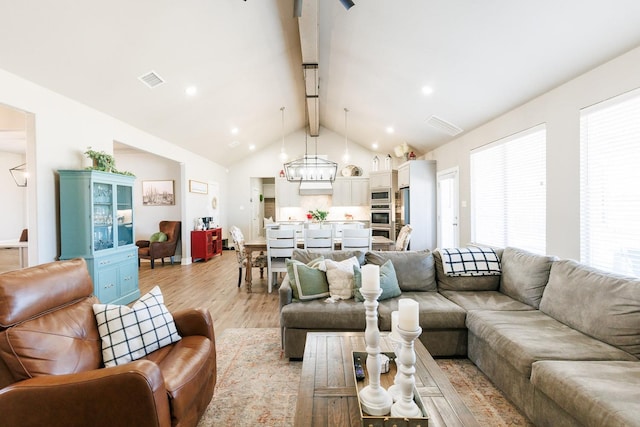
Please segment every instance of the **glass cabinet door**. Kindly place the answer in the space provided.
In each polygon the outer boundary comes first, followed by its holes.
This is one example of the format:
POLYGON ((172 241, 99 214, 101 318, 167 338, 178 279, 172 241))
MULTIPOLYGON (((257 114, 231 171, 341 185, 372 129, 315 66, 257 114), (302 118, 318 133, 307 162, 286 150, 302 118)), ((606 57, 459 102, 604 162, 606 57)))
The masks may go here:
POLYGON ((113 215, 113 192, 112 185, 103 183, 93 183, 93 230, 94 250, 96 251, 113 248, 114 244, 113 215))
POLYGON ((117 213, 116 213, 118 228, 118 246, 121 246, 133 244, 133 220, 132 215, 133 211, 132 198, 132 187, 119 185, 117 187, 117 213))

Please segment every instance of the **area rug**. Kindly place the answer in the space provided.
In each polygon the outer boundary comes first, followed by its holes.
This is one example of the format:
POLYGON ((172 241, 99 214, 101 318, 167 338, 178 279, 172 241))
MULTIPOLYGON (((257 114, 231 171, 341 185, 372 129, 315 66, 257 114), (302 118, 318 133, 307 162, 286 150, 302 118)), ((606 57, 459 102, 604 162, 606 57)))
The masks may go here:
MULTIPOLYGON (((279 328, 243 328, 226 330, 216 339, 217 353, 217 383, 214 397, 197 427, 226 426, 253 426, 257 425, 279 427, 293 425, 298 387, 302 362, 290 362, 282 356, 279 328)), ((501 427, 514 426, 533 426, 527 420, 486 377, 468 359, 437 359, 438 363, 473 414, 481 426, 501 427)))

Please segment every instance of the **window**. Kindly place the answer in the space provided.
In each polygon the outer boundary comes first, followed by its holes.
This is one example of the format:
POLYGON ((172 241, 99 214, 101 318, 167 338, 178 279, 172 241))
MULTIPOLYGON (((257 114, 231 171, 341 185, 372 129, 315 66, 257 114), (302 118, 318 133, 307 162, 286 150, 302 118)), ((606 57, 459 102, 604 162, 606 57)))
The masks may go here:
POLYGON ((471 151, 471 197, 472 239, 474 243, 501 247, 516 246, 537 253, 544 253, 546 248, 546 127, 542 125, 471 151))
POLYGON ((597 268, 631 275, 640 276, 640 183, 640 89, 631 92, 582 110, 580 119, 581 135, 581 168, 580 203, 581 262, 597 268))

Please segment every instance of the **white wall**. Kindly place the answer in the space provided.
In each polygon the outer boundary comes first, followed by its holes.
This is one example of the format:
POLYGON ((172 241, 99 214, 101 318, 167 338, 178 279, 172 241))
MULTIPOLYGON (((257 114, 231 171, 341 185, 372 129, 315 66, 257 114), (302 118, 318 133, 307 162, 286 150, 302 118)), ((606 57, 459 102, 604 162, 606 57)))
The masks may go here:
MULTIPOLYGON (((28 139, 27 160, 32 176, 28 190, 30 243, 29 248, 29 265, 54 261, 58 255, 59 233, 58 229, 57 182, 56 171, 60 169, 80 169, 87 163, 82 153, 89 147, 111 153, 115 141, 180 162, 181 174, 181 194, 188 192, 188 179, 219 183, 223 206, 226 186, 226 175, 222 167, 180 147, 135 128, 127 124, 5 71, 0 69, 0 102, 33 114, 35 119, 33 126, 28 132, 35 141, 28 139)), ((203 198, 187 195, 181 207, 183 218, 192 218, 201 214, 205 204, 203 198)), ((182 248, 190 246, 186 241, 182 248)), ((126 169, 124 164, 118 166, 122 169, 126 169)), ((183 224, 183 234, 187 225, 183 224)), ((220 211, 223 219, 224 211, 220 211)))
POLYGON ((547 125, 547 253, 568 258, 579 259, 580 254, 579 175, 579 115, 581 109, 636 88, 640 87, 640 47, 629 52, 577 78, 572 80, 441 147, 428 154, 425 158, 436 159, 439 172, 458 165, 460 172, 460 241, 463 246, 470 241, 471 232, 470 211, 470 150, 542 123, 547 125))
MULTIPOLYGON (((233 183, 229 193, 228 213, 229 225, 237 225, 246 237, 251 235, 250 177, 275 177, 283 167, 279 157, 282 141, 278 140, 256 153, 247 153, 246 159, 231 166, 228 173, 228 182, 233 183)), ((317 155, 327 155, 329 159, 338 163, 338 174, 346 165, 342 160, 345 144, 344 137, 321 126, 317 146, 317 155)), ((363 171, 363 176, 368 176, 371 169, 372 160, 375 155, 382 156, 369 150, 355 142, 349 140, 349 147, 350 159, 348 163, 361 167, 363 171)), ((302 157, 305 152, 305 144, 304 129, 299 130, 285 137, 285 148, 290 160, 302 157)), ((315 154, 315 139, 308 136, 308 154, 315 154)))
POLYGON ((26 210, 27 192, 27 187, 18 187, 8 169, 25 163, 25 156, 20 154, 5 152, 0 152, 0 198, 5 204, 4 208, 0 210, 0 240, 17 240, 20 236, 22 230, 27 227, 27 214, 26 210))

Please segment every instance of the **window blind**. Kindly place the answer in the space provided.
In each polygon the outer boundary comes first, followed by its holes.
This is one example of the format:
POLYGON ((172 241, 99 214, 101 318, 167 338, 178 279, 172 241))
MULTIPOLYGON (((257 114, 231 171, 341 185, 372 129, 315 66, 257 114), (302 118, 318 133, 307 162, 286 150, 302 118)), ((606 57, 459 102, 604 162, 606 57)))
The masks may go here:
POLYGON ((546 126, 541 125, 471 151, 471 191, 472 239, 474 243, 501 247, 514 246, 538 253, 544 253, 546 248, 546 126))
POLYGON ((581 261, 594 267, 619 273, 640 276, 640 182, 640 89, 581 110, 580 122, 581 138, 580 233, 581 261))

